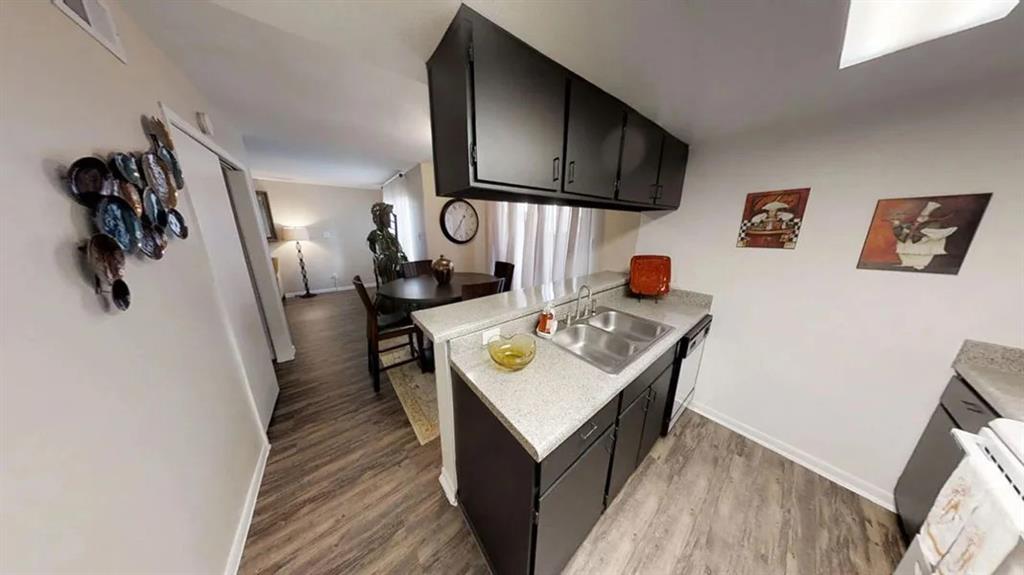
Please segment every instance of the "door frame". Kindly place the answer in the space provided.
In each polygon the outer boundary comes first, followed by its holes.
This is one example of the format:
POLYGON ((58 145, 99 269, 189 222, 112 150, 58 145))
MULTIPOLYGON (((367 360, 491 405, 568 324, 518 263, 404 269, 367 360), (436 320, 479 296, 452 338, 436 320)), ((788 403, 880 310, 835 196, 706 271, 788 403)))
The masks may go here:
POLYGON ((270 255, 270 250, 265 240, 265 234, 258 213, 258 202, 255 195, 251 174, 247 166, 221 147, 208 136, 188 122, 163 102, 158 102, 165 126, 177 128, 219 157, 222 162, 243 173, 247 183, 246 190, 232 190, 230 186, 226 186, 240 227, 251 232, 242 234, 242 245, 248 255, 250 268, 254 281, 259 304, 262 310, 269 335, 272 355, 278 363, 292 361, 295 356, 295 348, 291 337, 270 255))

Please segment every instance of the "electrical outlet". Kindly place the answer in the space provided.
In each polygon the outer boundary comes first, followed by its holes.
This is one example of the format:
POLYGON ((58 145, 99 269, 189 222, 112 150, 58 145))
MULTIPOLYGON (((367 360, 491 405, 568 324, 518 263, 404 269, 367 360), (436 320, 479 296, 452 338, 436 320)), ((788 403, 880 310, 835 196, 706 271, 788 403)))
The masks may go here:
POLYGON ((495 327, 482 332, 482 338, 481 345, 485 347, 490 340, 495 336, 500 335, 500 327, 495 327))
POLYGON ((333 232, 329 230, 327 230, 322 232, 322 238, 325 239, 329 239, 333 238, 333 232))

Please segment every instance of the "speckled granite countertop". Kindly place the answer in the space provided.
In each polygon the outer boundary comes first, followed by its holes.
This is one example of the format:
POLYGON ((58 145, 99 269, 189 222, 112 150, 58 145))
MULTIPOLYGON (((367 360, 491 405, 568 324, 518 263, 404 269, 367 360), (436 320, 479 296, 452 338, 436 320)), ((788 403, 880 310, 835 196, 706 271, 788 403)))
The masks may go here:
POLYGON ((966 339, 953 365, 954 370, 990 405, 1003 417, 1024 421, 1024 350, 966 339))
MULTIPOLYGON (((639 301, 626 296, 623 290, 611 290, 598 299, 600 304, 670 325, 674 328, 617 375, 611 375, 602 371, 549 341, 537 338, 537 351, 534 362, 519 372, 507 372, 494 365, 479 341, 466 341, 452 348, 451 365, 520 442, 536 461, 542 460, 619 393, 695 325, 709 310, 710 298, 693 297, 693 292, 673 291, 657 302, 650 300, 639 301)), ((518 321, 506 331, 523 331, 532 327, 534 319, 518 321)))
POLYGON ((578 288, 586 283, 594 293, 625 285, 628 281, 628 275, 620 272, 603 271, 597 273, 542 285, 433 308, 415 311, 412 315, 414 321, 434 343, 438 343, 487 328, 528 315, 539 313, 549 301, 557 305, 574 300, 578 288))

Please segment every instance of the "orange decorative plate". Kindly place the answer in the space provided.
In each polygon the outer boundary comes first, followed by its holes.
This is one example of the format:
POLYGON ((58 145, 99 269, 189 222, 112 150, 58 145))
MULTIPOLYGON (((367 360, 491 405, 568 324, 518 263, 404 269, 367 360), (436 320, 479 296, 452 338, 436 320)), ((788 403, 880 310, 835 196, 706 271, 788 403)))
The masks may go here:
POLYGON ((630 273, 630 289, 635 294, 649 296, 659 296, 668 292, 671 278, 671 257, 659 255, 636 255, 631 258, 630 273))

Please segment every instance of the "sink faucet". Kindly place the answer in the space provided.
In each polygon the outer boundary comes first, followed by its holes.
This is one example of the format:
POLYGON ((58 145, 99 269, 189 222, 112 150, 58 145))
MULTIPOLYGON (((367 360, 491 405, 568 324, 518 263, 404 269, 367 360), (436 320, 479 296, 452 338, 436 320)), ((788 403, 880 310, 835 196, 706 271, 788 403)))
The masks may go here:
POLYGON ((594 309, 592 299, 592 290, 588 285, 584 284, 579 288, 577 295, 575 313, 571 321, 577 321, 592 314, 594 309), (583 290, 586 290, 587 298, 587 302, 582 315, 580 311, 580 305, 583 295, 583 290))

